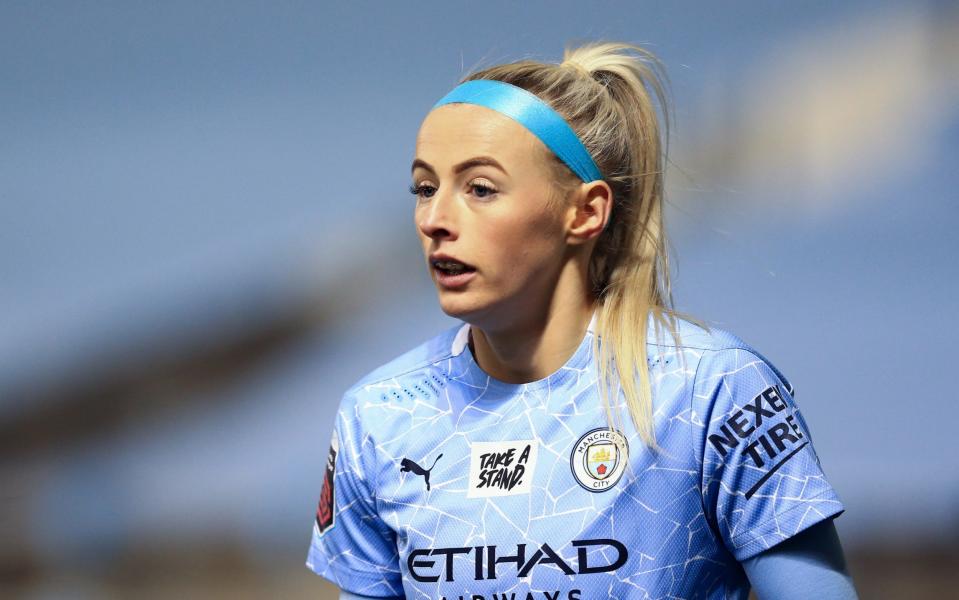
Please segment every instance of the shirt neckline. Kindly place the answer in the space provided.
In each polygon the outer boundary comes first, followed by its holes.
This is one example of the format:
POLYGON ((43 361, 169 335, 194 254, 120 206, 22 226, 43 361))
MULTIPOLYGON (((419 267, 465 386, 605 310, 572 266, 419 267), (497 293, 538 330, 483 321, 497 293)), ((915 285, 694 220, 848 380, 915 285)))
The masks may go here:
POLYGON ((591 320, 583 337, 575 351, 563 365, 547 376, 537 380, 521 383, 509 383, 496 378, 488 373, 479 366, 468 346, 470 326, 467 322, 461 326, 453 340, 452 351, 454 356, 458 356, 465 366, 469 380, 478 384, 484 382, 487 389, 508 393, 537 390, 561 385, 571 378, 576 377, 591 363, 593 358, 592 343, 596 328, 597 314, 594 310, 591 320))

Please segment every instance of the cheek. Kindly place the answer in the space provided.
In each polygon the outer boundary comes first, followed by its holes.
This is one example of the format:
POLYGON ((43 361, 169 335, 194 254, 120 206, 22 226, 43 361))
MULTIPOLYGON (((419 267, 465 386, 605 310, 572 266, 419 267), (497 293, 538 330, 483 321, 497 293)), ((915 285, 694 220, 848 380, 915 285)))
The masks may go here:
POLYGON ((562 249, 562 232, 555 221, 542 217, 526 219, 513 218, 490 224, 488 230, 483 233, 484 245, 484 254, 492 259, 504 274, 539 270, 557 261, 562 249))

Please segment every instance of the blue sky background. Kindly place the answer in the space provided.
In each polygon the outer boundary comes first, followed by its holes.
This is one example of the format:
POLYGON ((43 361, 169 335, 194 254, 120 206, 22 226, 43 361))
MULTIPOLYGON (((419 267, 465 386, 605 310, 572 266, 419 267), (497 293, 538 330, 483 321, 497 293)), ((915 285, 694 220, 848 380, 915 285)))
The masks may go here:
POLYGON ((827 474, 848 506, 837 524, 845 540, 954 538, 959 528, 959 448, 953 426, 957 287, 957 152, 959 148, 959 13, 947 3, 804 2, 796 3, 596 2, 110 3, 10 2, 0 12, 0 420, 31 411, 30 399, 2 393, 32 380, 77 380, 132 352, 148 356, 195 343, 307 298, 345 285, 352 309, 334 325, 245 376, 217 402, 197 397, 196 410, 160 412, 128 428, 32 457, 24 467, 29 544, 50 562, 81 553, 100 561, 139 537, 184 543, 210 535, 231 536, 268 560, 278 551, 305 552, 335 405, 343 391, 364 373, 453 323, 440 311, 415 238, 408 176, 417 128, 431 105, 473 67, 526 58, 559 61, 564 44, 603 38, 641 43, 661 57, 670 76, 675 119, 668 181, 677 306, 742 336, 776 364, 792 381, 827 474))

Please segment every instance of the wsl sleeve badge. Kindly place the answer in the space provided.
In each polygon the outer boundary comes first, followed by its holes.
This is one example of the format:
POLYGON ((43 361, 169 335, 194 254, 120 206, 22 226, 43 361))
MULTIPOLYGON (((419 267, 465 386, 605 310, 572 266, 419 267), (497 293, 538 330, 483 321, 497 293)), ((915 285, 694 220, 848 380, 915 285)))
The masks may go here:
POLYGON ((332 435, 324 476, 321 493, 316 515, 316 523, 319 533, 321 534, 333 527, 335 517, 334 500, 335 496, 334 491, 334 479, 336 460, 338 449, 338 437, 336 429, 334 428, 332 435))
POLYGON ((570 455, 570 466, 575 479, 584 489, 595 493, 607 491, 617 483, 624 473, 629 450, 626 438, 618 430, 603 427, 592 430, 582 435, 576 443, 570 455))

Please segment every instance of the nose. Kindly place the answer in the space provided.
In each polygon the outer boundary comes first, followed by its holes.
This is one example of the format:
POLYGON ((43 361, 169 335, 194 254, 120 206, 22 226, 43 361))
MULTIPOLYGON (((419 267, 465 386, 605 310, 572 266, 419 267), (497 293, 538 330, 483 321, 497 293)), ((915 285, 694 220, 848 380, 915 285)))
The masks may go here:
POLYGON ((425 236, 437 240, 443 239, 450 240, 455 240, 457 236, 455 198, 454 194, 444 194, 437 190, 432 197, 418 207, 417 212, 417 225, 420 231, 425 236))

